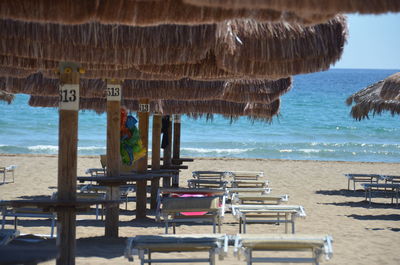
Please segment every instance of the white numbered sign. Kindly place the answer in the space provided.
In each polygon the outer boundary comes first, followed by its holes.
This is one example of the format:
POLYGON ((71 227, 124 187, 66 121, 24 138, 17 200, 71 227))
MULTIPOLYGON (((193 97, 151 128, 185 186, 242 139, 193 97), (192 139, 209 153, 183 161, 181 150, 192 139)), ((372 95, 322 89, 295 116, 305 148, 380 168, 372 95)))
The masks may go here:
POLYGON ((64 84, 66 85, 61 85, 59 89, 59 108, 62 110, 79 110, 79 85, 77 84, 64 84))
POLYGON ((121 101, 121 85, 119 85, 107 84, 107 100, 110 101, 121 101))
POLYGON ((139 112, 150 112, 150 104, 139 104, 139 112))

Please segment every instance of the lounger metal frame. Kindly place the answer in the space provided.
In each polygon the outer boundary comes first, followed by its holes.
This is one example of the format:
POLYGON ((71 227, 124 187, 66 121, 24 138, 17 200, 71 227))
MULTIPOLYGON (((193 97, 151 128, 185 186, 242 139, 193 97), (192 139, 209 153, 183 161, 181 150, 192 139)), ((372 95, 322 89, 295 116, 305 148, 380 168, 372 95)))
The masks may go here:
POLYGON ((396 206, 400 205, 399 204, 400 183, 396 183, 392 184, 388 183, 365 183, 361 185, 364 187, 365 193, 365 200, 369 201, 370 206, 372 202, 372 193, 375 192, 382 192, 386 194, 391 195, 391 201, 392 205, 394 202, 394 198, 396 198, 396 206))
POLYGON ((249 223, 265 223, 276 224, 285 223, 285 233, 289 233, 288 225, 290 222, 291 226, 292 234, 295 234, 295 221, 296 217, 305 217, 306 215, 304 208, 302 206, 294 205, 232 205, 232 213, 239 221, 239 233, 247 233, 246 226, 249 223))
POLYGON ((353 181, 353 191, 357 190, 356 189, 355 185, 357 182, 360 183, 378 183, 380 178, 381 178, 381 175, 375 174, 345 174, 345 175, 348 179, 348 190, 350 190, 350 182, 353 181))
MULTIPOLYGON (((243 252, 246 258, 247 265, 250 265, 254 263, 310 263, 318 265, 321 256, 323 253, 328 261, 333 255, 332 242, 333 241, 331 236, 324 236, 324 243, 323 247, 319 248, 318 247, 305 249, 294 249, 289 247, 285 248, 283 247, 278 250, 273 248, 271 249, 266 248, 264 249, 254 249, 250 247, 243 247, 242 242, 242 235, 236 235, 234 243, 234 252, 237 256, 239 252, 243 252), (297 251, 305 251, 309 252, 311 249, 312 257, 254 257, 252 253, 256 251, 261 252, 271 251, 275 252, 278 251, 282 252, 297 251)), ((259 236, 262 238, 262 235, 259 236)), ((301 238, 301 235, 298 236, 301 238)))
POLYGON ((12 175, 12 183, 14 183, 15 179, 14 180, 14 175, 15 169, 18 167, 15 165, 9 165, 11 166, 4 167, 0 167, 0 173, 3 174, 3 184, 7 182, 4 181, 6 181, 6 177, 7 173, 11 173, 12 175))
MULTIPOLYGON (((133 245, 137 237, 128 238, 126 247, 125 252, 125 257, 130 261, 134 261, 133 256, 136 255, 140 258, 140 264, 143 265, 146 263, 150 264, 154 262, 155 263, 202 263, 207 262, 211 265, 215 265, 215 257, 217 253, 221 261, 226 255, 228 251, 228 236, 224 235, 216 235, 215 233, 214 237, 216 238, 220 237, 217 248, 210 246, 210 249, 208 250, 209 256, 208 258, 167 258, 169 259, 152 258, 151 253, 161 253, 182 252, 183 250, 178 247, 174 250, 163 251, 159 250, 153 251, 152 248, 146 247, 141 248, 140 246, 135 248, 133 245)), ((189 252, 203 252, 206 250, 192 250, 189 252)), ((193 237, 195 235, 186 235, 189 237, 193 237)), ((181 237, 177 238, 179 240, 185 237, 181 237)), ((156 244, 153 248, 157 248, 156 244)), ((213 244, 216 242, 212 242, 213 244)))

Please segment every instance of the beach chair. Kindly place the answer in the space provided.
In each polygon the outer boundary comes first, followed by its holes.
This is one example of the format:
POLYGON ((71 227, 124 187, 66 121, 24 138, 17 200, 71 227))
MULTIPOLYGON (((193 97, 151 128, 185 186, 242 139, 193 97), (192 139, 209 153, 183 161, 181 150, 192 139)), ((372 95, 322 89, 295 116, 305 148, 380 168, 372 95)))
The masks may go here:
POLYGON ((273 204, 277 205, 288 201, 288 195, 280 195, 262 194, 246 193, 242 193, 240 194, 237 193, 233 194, 231 199, 232 203, 237 204, 259 204, 268 205, 273 204))
POLYGON ((0 247, 6 245, 15 238, 19 236, 19 230, 13 229, 0 229, 0 247))
POLYGON ((372 202, 372 193, 378 192, 391 197, 391 201, 392 205, 394 202, 394 198, 396 198, 396 206, 400 205, 399 204, 400 183, 362 183, 364 184, 360 184, 364 187, 365 193, 365 200, 369 201, 370 206, 372 202))
POLYGON ((395 184, 400 184, 400 176, 388 175, 381 175, 380 178, 386 182, 384 183, 395 184))
POLYGON ((228 199, 232 200, 233 197, 238 195, 246 193, 247 194, 263 195, 268 194, 271 192, 271 188, 267 187, 259 188, 233 188, 229 187, 231 188, 226 188, 227 198, 228 199))
POLYGON ((220 198, 217 196, 211 196, 207 197, 170 197, 162 198, 159 214, 156 220, 161 220, 161 215, 165 224, 165 234, 168 234, 169 223, 172 223, 173 227, 173 233, 176 234, 176 223, 185 223, 189 222, 200 223, 212 223, 213 227, 213 233, 216 233, 216 226, 218 226, 218 232, 220 232, 225 210, 225 205, 220 205, 220 198))
POLYGON ((187 181, 188 183, 188 187, 191 188, 224 188, 227 186, 228 182, 226 181, 213 180, 197 179, 191 179, 187 181))
POLYGON ((230 171, 226 173, 229 174, 233 179, 238 180, 257 180, 261 178, 264 178, 264 172, 262 171, 230 171))
POLYGON ((225 257, 228 250, 228 236, 221 234, 191 234, 189 235, 142 235, 128 238, 125 250, 125 257, 130 261, 134 261, 134 255, 138 256, 140 260, 140 264, 163 263, 169 263, 173 264, 178 263, 202 263, 206 262, 212 265, 215 265, 215 256, 218 255, 220 260, 225 257), (193 257, 179 258, 175 255, 171 258, 154 258, 154 253, 177 253, 179 252, 208 252, 209 254, 207 258, 197 258, 193 257))
POLYGON ((234 247, 234 254, 239 257, 244 255, 248 265, 255 263, 304 263, 319 264, 322 255, 325 255, 326 260, 331 259, 333 254, 332 243, 332 236, 327 235, 277 234, 260 234, 248 235, 240 234, 235 236, 234 247), (298 256, 296 257, 287 255, 288 252, 299 253, 299 252, 308 254, 310 257, 298 256), (270 255, 261 257, 255 257, 255 252, 271 253, 270 255), (273 251, 282 256, 271 255, 273 251))
MULTIPOLYGON (((120 186, 120 195, 121 201, 125 202, 125 208, 127 211, 129 196, 129 194, 135 192, 136 186, 134 185, 124 185, 120 186)), ((89 184, 81 187, 80 190, 83 193, 101 193, 105 194, 107 190, 107 187, 105 186, 95 185, 89 184)))
POLYGON ((193 178, 200 180, 208 180, 223 181, 223 180, 225 177, 225 172, 223 171, 193 171, 192 174, 193 178))
POLYGON ((17 230, 18 222, 18 218, 22 217, 25 218, 46 218, 51 220, 51 230, 50 237, 53 238, 54 234, 54 229, 56 221, 56 213, 54 212, 47 212, 40 208, 34 207, 21 207, 17 208, 5 206, 3 206, 2 209, 2 229, 4 229, 6 221, 6 217, 13 217, 14 219, 14 229, 17 230))
POLYGON ((232 213, 235 218, 239 220, 239 233, 246 233, 247 230, 246 227, 248 223, 259 223, 263 224, 265 223, 276 224, 285 223, 285 233, 289 232, 288 226, 289 222, 291 224, 291 228, 293 235, 295 232, 295 223, 296 217, 305 217, 306 215, 304 208, 302 206, 294 205, 231 205, 232 213))
POLYGON ((348 180, 348 190, 350 190, 350 183, 352 180, 353 184, 353 191, 357 190, 356 189, 355 185, 357 182, 360 183, 378 183, 380 178, 381 178, 381 175, 375 174, 345 174, 348 180))
POLYGON ((231 182, 231 187, 236 188, 263 188, 268 187, 269 183, 268 180, 239 180, 233 179, 231 182))
POLYGON ((6 179, 6 177, 7 173, 11 173, 12 177, 12 182, 14 182, 14 175, 15 169, 18 167, 15 165, 9 165, 11 166, 3 167, 0 166, 0 174, 4 175, 3 176, 3 184, 5 183, 6 179))

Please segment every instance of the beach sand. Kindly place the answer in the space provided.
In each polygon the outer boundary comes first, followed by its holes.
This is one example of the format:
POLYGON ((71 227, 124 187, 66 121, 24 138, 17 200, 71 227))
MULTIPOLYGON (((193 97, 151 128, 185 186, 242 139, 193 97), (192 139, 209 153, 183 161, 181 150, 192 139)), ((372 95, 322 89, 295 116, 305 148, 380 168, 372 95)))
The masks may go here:
MULTIPOLYGON (((289 204, 304 205, 307 216, 296 220, 296 233, 301 234, 328 234, 333 236, 334 258, 328 261, 323 260, 321 264, 361 264, 365 265, 386 264, 400 264, 400 258, 398 254, 400 243, 400 207, 390 204, 390 198, 374 198, 372 208, 364 199, 364 193, 360 191, 355 192, 347 190, 347 180, 343 174, 348 173, 365 173, 400 174, 400 164, 380 163, 331 162, 252 159, 204 158, 199 158, 191 163, 187 163, 190 169, 181 171, 180 186, 186 187, 186 180, 191 177, 191 171, 198 170, 263 170, 269 181, 274 194, 289 194, 289 204)), ((139 264, 137 259, 132 263, 123 257, 126 238, 137 235, 152 234, 162 234, 164 230, 163 224, 150 220, 146 222, 135 221, 133 211, 135 204, 131 201, 127 211, 121 209, 119 235, 119 239, 104 239, 104 221, 95 220, 93 214, 78 215, 77 228, 77 264, 139 264)), ((15 175, 15 183, 0 184, 0 200, 36 198, 43 195, 50 195, 56 190, 57 180, 57 157, 49 155, 5 155, 0 155, 0 165, 18 165, 15 175)), ((50 222, 46 220, 20 220, 18 228, 23 233, 50 234, 50 222)), ((252 224, 248 226, 248 233, 284 233, 284 225, 252 224)), ((95 156, 78 157, 78 175, 84 175, 85 169, 91 167, 100 167, 99 157, 95 156)), ((211 225, 182 225, 177 227, 177 233, 212 233, 211 225)), ((233 234, 238 233, 238 223, 228 212, 222 229, 222 233, 233 234)), ((239 261, 230 250, 229 256, 222 261, 217 260, 217 264, 246 264, 243 260, 239 261)), ((12 228, 12 221, 8 220, 6 227, 12 228)), ((42 264, 54 264, 56 260, 50 260, 42 264)), ((191 254, 181 253, 176 256, 191 256, 191 254)), ((46 244, 55 244, 55 240, 49 240, 46 244)))

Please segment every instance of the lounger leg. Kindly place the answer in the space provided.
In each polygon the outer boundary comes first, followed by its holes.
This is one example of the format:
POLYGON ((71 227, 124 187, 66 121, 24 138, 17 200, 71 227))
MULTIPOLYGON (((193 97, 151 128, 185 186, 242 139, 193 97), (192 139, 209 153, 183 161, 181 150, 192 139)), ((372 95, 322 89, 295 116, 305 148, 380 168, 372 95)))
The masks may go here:
POLYGON ((12 176, 13 180, 12 183, 14 183, 14 169, 12 172, 12 176))
POLYGON ((245 252, 246 257, 247 265, 252 265, 252 250, 250 249, 246 249, 245 252))
POLYGON ((175 222, 171 223, 173 224, 173 234, 176 234, 176 223, 175 222))
POLYGON ((14 219, 14 229, 17 230, 17 222, 18 224, 17 216, 15 216, 14 219))
POLYGON ((295 234, 295 214, 292 214, 291 216, 292 230, 292 234, 295 234))
POLYGON ((54 236, 54 232, 55 222, 55 218, 53 215, 53 218, 51 220, 51 232, 50 237, 53 238, 54 236))
POLYGON ((216 221, 214 216, 213 223, 213 232, 215 235, 216 231, 216 221))
POLYGON ((215 252, 212 248, 209 252, 209 255, 210 265, 215 265, 216 261, 215 260, 215 252))
POLYGON ((246 216, 244 216, 243 219, 243 232, 245 235, 246 231, 246 216))
POLYGON ((243 223, 241 216, 239 219, 239 234, 243 233, 242 232, 242 221, 243 223))
POLYGON ((285 213, 285 233, 288 234, 288 220, 289 222, 288 217, 288 213, 285 213))
POLYGON ((6 215, 4 211, 3 213, 2 224, 2 229, 4 229, 5 225, 5 223, 6 219, 5 221, 6 215))
POLYGON ((348 190, 350 190, 350 179, 348 179, 348 190))
POLYGON ((369 204, 371 207, 372 197, 372 188, 370 188, 369 191, 369 204))
POLYGON ((99 207, 97 203, 96 206, 96 211, 95 209, 96 216, 96 220, 98 220, 99 214, 99 207))
POLYGON ((165 234, 168 234, 168 223, 169 222, 165 221, 165 234))
POLYGON ((152 251, 148 250, 148 261, 149 259, 148 264, 151 265, 151 252, 152 251))

